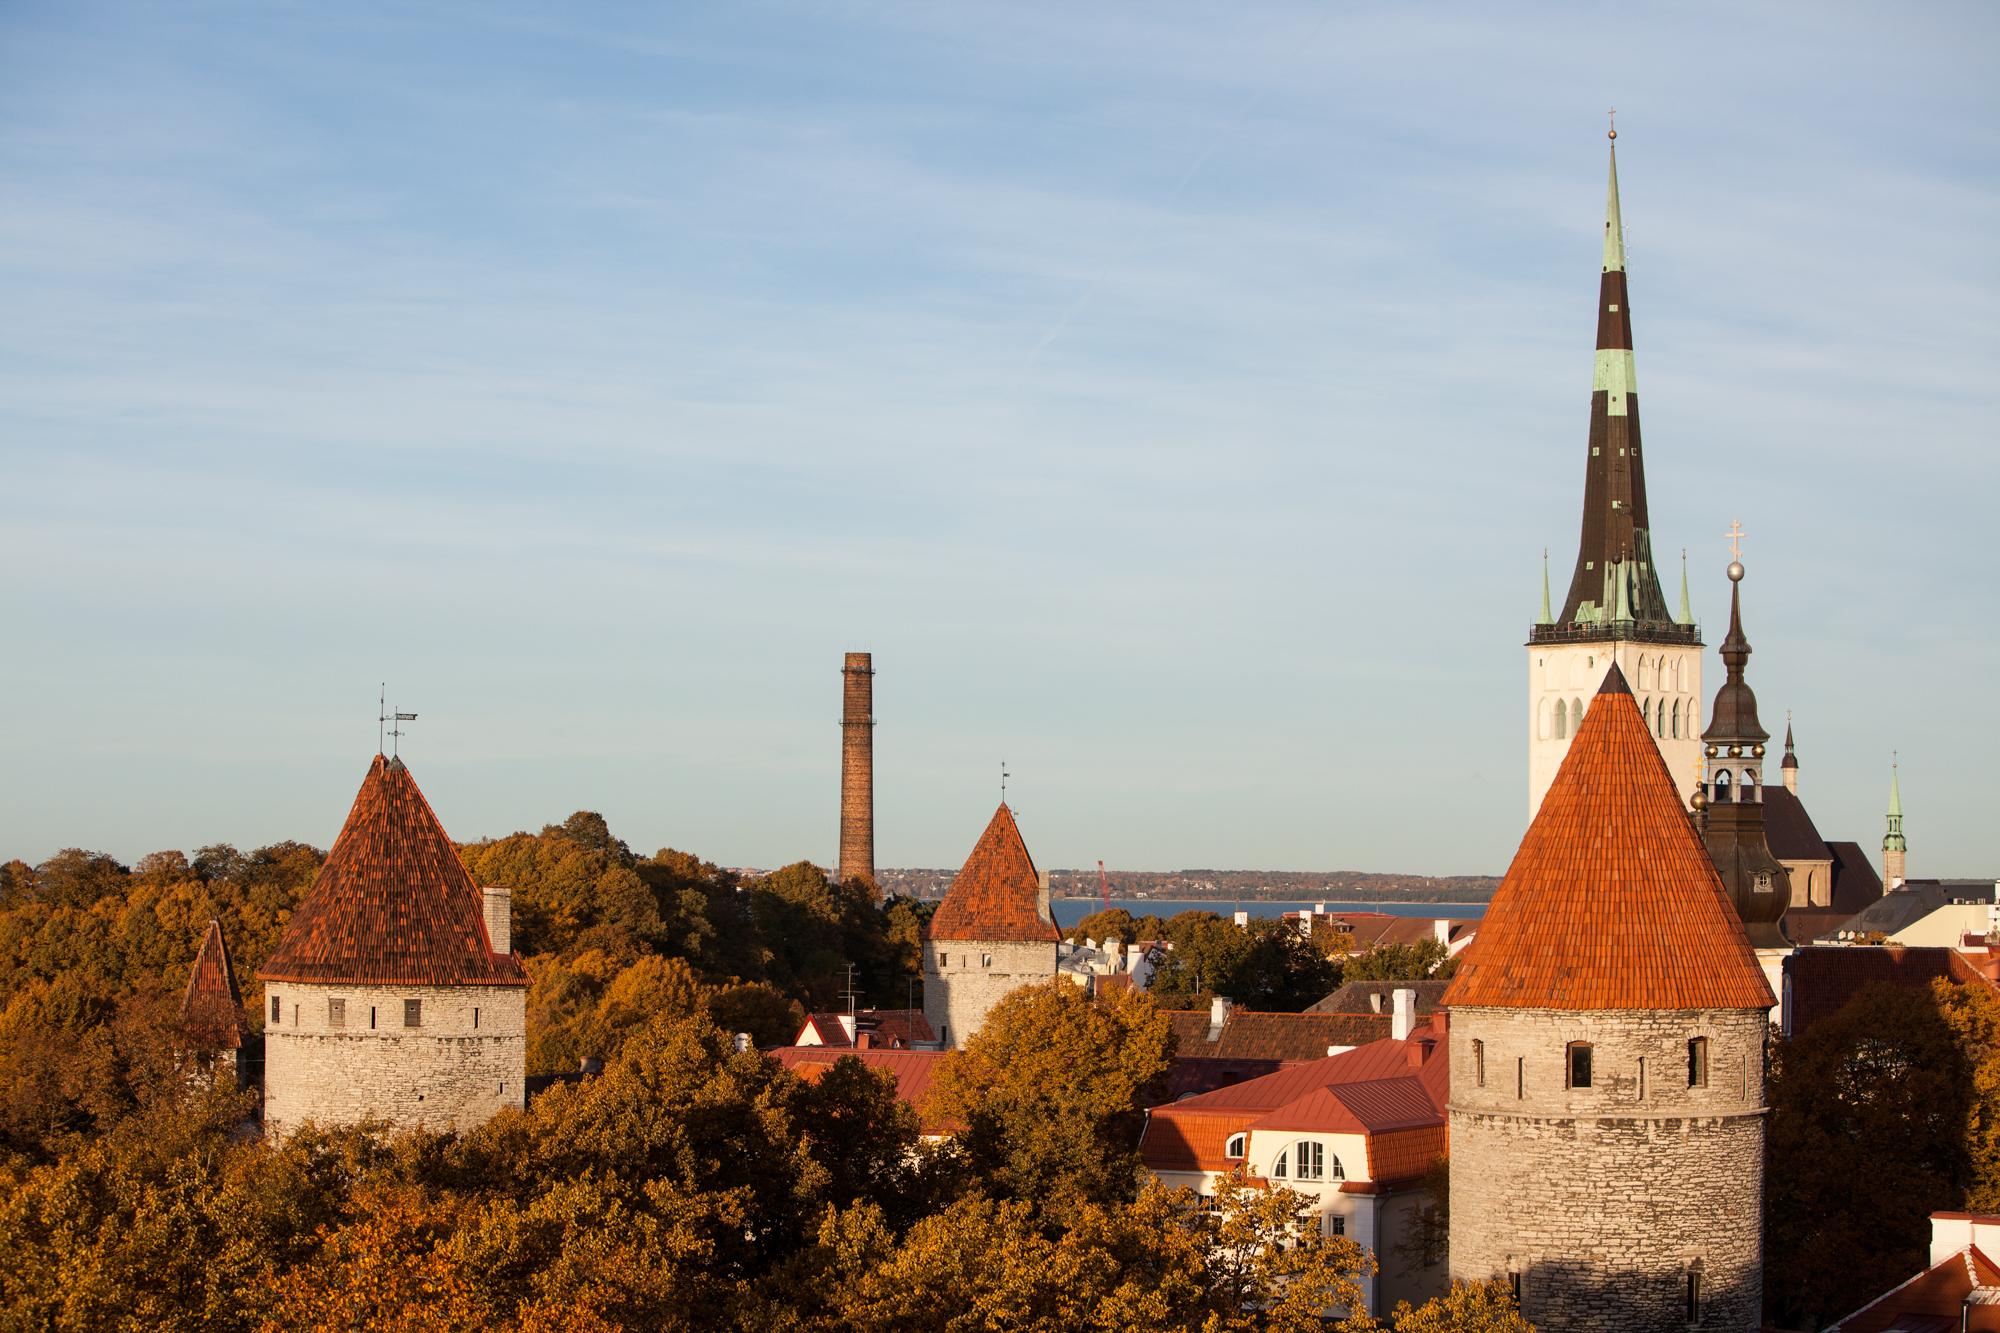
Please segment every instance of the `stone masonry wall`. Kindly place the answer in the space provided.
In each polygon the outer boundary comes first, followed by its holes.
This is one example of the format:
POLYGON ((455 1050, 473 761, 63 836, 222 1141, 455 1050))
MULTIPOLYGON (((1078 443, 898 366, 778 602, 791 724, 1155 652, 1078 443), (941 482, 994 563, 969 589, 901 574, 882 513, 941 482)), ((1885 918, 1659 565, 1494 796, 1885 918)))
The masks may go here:
POLYGON ((472 1128, 503 1109, 525 1104, 525 987, 380 987, 272 982, 266 990, 265 1116, 267 1131, 280 1134, 310 1119, 322 1124, 348 1124, 375 1116, 399 1127, 472 1128), (421 1026, 405 1027, 405 1000, 422 1000, 421 1026), (328 1002, 343 1001, 345 1022, 335 1025, 328 1002))
POLYGON ((1546 1333, 1679 1333, 1691 1327, 1752 1333, 1760 1324, 1765 1011, 1570 1011, 1458 1008, 1450 1016, 1451 1277, 1474 1280, 1520 1273, 1524 1314, 1546 1333), (1592 1085, 1566 1088, 1567 1048, 1572 1041, 1592 1044, 1592 1085), (1686 1043, 1707 1038, 1706 1085, 1689 1087, 1686 1043), (1693 1326, 1685 1319, 1689 1271, 1699 1264, 1704 1318, 1693 1326))
POLYGON ((1017 988, 1043 983, 1057 975, 1057 947, 1054 942, 978 941, 941 940, 926 942, 924 960, 924 1008, 927 1019, 948 1048, 958 1048, 982 1024, 988 1011, 1004 996, 1017 988))

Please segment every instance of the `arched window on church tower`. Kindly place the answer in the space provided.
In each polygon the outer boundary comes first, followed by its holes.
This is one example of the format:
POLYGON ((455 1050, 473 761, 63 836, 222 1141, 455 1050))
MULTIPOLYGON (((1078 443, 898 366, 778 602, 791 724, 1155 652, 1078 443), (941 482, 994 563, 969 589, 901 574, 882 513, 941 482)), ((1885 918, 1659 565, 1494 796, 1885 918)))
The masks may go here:
POLYGON ((1567 718, 1567 708, 1563 701, 1557 700, 1555 704, 1553 736, 1557 739, 1566 739, 1568 735, 1567 718))
POLYGON ((1657 736, 1664 739, 1667 734, 1667 701, 1663 698, 1655 700, 1656 720, 1656 732, 1657 736))
POLYGON ((1717 771, 1714 782, 1714 800, 1719 803, 1729 802, 1733 799, 1732 782, 1732 776, 1729 770, 1723 769, 1717 771))
POLYGON ((1741 785, 1740 800, 1747 802, 1754 802, 1758 800, 1758 792, 1757 779, 1754 770, 1745 769, 1741 785))
POLYGON ((1642 655, 1639 660, 1638 671, 1638 688, 1642 691, 1652 688, 1652 665, 1650 659, 1642 655))
POLYGON ((1681 735, 1681 704, 1679 700, 1674 700, 1671 712, 1671 734, 1673 739, 1679 739, 1681 735))
POLYGON ((1572 735, 1581 727, 1584 714, 1584 709, 1580 698, 1573 698, 1571 702, 1570 717, 1572 735))

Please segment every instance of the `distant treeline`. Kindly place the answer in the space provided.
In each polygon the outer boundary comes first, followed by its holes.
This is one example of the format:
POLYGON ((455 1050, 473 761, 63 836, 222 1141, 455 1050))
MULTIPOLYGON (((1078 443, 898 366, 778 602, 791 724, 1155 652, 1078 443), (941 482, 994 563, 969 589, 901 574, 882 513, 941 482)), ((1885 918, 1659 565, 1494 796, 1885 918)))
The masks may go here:
MULTIPOLYGON (((1285 901, 1329 899, 1407 902, 1470 903, 1489 901, 1500 880, 1492 876, 1438 876, 1352 871, 1290 871, 1188 869, 1173 871, 1107 871, 1113 898, 1147 897, 1164 900, 1285 901)), ((892 893, 920 899, 941 898, 958 872, 953 868, 936 869, 886 869, 878 872, 883 887, 892 893)), ((1101 888, 1096 870, 1057 869, 1049 873, 1054 897, 1096 898, 1101 888)))

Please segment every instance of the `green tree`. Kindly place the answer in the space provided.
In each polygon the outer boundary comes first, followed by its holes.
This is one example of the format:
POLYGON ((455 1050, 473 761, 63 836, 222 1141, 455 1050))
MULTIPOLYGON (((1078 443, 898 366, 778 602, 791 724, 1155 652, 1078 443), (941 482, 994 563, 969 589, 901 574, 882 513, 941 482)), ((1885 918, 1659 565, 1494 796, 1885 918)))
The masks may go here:
POLYGON ((1433 937, 1410 944, 1379 945, 1345 961, 1341 974, 1343 981, 1371 980, 1398 981, 1433 979, 1438 980, 1449 979, 1456 971, 1456 959, 1450 957, 1446 946, 1433 937))

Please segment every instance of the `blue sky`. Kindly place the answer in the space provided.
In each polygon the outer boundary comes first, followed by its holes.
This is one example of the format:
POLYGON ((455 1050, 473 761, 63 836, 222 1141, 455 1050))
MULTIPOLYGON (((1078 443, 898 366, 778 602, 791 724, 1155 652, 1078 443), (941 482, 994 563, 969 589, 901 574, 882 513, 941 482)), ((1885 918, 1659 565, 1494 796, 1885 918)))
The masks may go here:
POLYGON ((10 5, 0 15, 0 682, 0 856, 332 838, 374 747, 377 681, 419 717, 403 750, 454 836, 500 834, 593 807, 643 851, 671 844, 732 865, 833 857, 840 654, 872 649, 878 672, 878 857, 884 865, 956 865, 991 814, 999 762, 1041 864, 1500 871, 1524 826, 1524 640, 1546 545, 1560 580, 1576 550, 1603 193, 1603 109, 1615 104, 1656 548, 1690 548, 1697 615, 1721 639, 1728 522, 1743 519, 1753 682, 1772 730, 1796 712, 1805 796, 1825 835, 1878 843, 1891 750, 1901 749, 1913 874, 1994 873, 1995 425, 1996 35, 1991 6, 548 5, 10 5))

